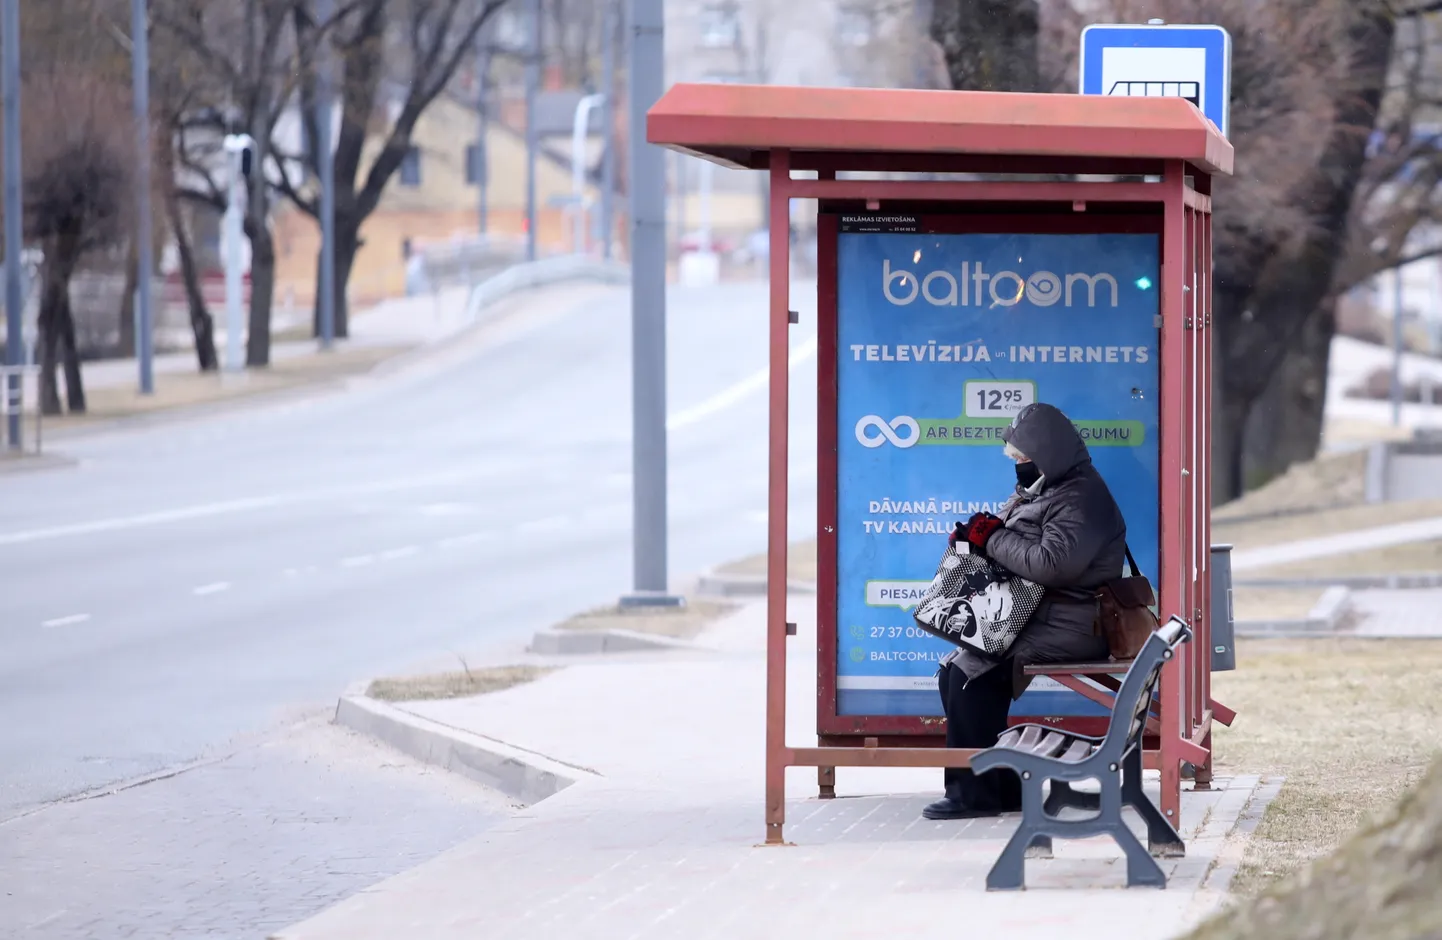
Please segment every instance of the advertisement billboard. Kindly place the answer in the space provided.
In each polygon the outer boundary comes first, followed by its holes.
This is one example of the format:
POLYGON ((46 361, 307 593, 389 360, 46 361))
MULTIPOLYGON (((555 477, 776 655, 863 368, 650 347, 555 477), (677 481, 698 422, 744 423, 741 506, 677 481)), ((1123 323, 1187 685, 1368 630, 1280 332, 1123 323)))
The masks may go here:
MULTIPOLYGON (((980 511, 996 512, 1015 489, 1013 465, 1003 454, 1001 432, 1023 406, 1038 400, 1058 406, 1076 424, 1126 517, 1131 550, 1155 582, 1158 559, 1159 238, 1154 234, 948 234, 946 219, 860 213, 840 215, 837 232, 836 282, 836 703, 838 716, 940 716, 935 677, 938 661, 951 647, 918 629, 910 617, 916 598, 932 577, 954 523, 980 511)), ((1106 712, 1048 680, 1038 680, 1013 708, 1013 715, 1098 715, 1106 712)))

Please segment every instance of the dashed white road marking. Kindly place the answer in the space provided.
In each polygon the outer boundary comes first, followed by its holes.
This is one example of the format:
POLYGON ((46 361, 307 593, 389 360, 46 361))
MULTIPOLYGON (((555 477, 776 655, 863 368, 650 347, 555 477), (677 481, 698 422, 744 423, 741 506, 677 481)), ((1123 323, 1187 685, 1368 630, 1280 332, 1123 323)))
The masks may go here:
POLYGON ((341 566, 349 568, 360 567, 372 564, 376 559, 375 554, 363 554, 342 559, 341 566))
POLYGON ((474 532, 442 539, 436 543, 441 549, 449 549, 489 541, 495 538, 494 533, 487 531, 474 532))
POLYGON ((231 586, 230 582, 220 581, 198 586, 192 589, 192 593, 197 596, 205 596, 223 592, 229 590, 231 586))
POLYGON ((91 615, 87 613, 80 613, 51 619, 42 622, 42 627, 47 628, 54 628, 79 624, 91 620, 91 615))
POLYGON ((420 552, 420 547, 412 545, 390 550, 382 551, 379 556, 382 561, 394 560, 415 555, 420 552))

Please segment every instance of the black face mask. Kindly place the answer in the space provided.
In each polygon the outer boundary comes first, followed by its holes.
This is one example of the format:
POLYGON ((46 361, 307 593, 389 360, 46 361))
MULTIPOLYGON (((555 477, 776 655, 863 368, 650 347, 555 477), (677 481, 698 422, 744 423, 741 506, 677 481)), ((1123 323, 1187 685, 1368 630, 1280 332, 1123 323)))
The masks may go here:
POLYGON ((1041 477, 1041 471, 1034 462, 1019 462, 1015 466, 1017 480, 1019 485, 1024 488, 1028 488, 1035 484, 1041 477))

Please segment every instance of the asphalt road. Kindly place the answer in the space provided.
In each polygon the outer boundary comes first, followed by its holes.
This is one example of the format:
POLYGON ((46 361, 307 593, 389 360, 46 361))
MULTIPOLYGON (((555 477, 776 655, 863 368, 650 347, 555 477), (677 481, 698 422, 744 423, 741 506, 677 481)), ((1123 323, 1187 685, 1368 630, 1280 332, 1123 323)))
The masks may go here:
MULTIPOLYGON (((171 768, 223 748, 234 736, 271 728, 292 709, 332 702, 348 683, 452 650, 513 643, 569 613, 613 599, 630 587, 630 296, 623 289, 571 287, 537 294, 428 364, 344 393, 190 421, 78 437, 63 443, 79 467, 0 478, 0 821, 58 799, 171 768)), ((762 284, 737 284, 701 291, 673 289, 668 310, 671 570, 678 576, 763 548, 766 504, 766 291, 762 284)), ((814 286, 802 283, 793 290, 802 325, 792 328, 792 532, 804 538, 814 525, 815 442, 814 286)))

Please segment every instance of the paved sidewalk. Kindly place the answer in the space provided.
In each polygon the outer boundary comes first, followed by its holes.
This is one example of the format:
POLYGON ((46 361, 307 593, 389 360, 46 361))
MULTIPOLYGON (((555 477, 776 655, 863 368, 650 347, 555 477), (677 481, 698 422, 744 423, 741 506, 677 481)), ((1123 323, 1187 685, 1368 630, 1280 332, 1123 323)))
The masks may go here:
MULTIPOLYGON (((468 323, 467 313, 468 287, 455 287, 434 294, 390 299, 370 307, 353 311, 348 338, 339 342, 340 348, 383 347, 402 347, 438 342, 463 330, 468 323)), ((81 366, 87 392, 135 385, 138 381, 138 363, 134 358, 86 362, 81 366)), ((189 374, 197 370, 194 350, 157 354, 153 360, 153 370, 159 385, 166 375, 189 374)), ((274 342, 272 346, 272 362, 277 363, 317 353, 319 344, 313 339, 274 342)), ((37 399, 36 377, 32 374, 25 377, 24 399, 26 410, 32 410, 37 399)), ((211 310, 217 317, 216 349, 223 363, 226 352, 222 311, 211 310)), ((294 325, 278 322, 274 325, 277 332, 294 325)))
POLYGON ((1408 522, 1382 526, 1334 535, 1298 540, 1246 550, 1235 551, 1232 556, 1233 572, 1239 572, 1417 542, 1442 538, 1442 516, 1408 522))
MULTIPOLYGON (((764 607, 754 603, 705 636, 705 651, 573 666, 528 685, 473 699, 409 704, 413 714, 531 750, 578 768, 578 782, 486 834, 277 935, 288 940, 395 938, 716 938, 789 936, 954 938, 958 932, 1005 930, 1015 938, 1098 937, 1161 938, 1173 936, 1220 903, 1240 850, 1237 820, 1260 813, 1274 789, 1251 778, 1222 779, 1212 791, 1184 794, 1181 829, 1189 844, 1188 858, 1162 862, 1171 879, 1169 891, 1115 889, 1124 883, 1124 862, 1109 839, 1057 844, 1056 859, 1028 863, 1028 893, 986 893, 984 877, 1015 825, 1015 818, 935 823, 919 818, 920 808, 938 795, 940 770, 838 769, 837 800, 815 800, 815 771, 797 768, 788 778, 788 847, 759 847, 763 837, 764 607)), ((802 600, 793 614, 801 633, 790 645, 788 718, 790 744, 814 744, 815 628, 802 600)))
POLYGON ((1429 588, 1425 589, 1386 589, 1354 591, 1352 595, 1353 610, 1359 621, 1355 631, 1355 636, 1382 638, 1442 638, 1442 589, 1429 588))

